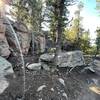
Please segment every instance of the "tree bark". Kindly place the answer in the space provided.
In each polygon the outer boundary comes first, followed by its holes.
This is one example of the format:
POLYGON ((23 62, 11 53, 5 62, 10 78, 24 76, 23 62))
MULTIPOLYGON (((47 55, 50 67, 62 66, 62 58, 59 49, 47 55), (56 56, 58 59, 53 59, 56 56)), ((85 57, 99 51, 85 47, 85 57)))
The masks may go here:
POLYGON ((64 4, 65 0, 57 0, 57 4, 56 2, 57 5, 55 5, 55 12, 57 13, 55 13, 57 16, 57 36, 56 49, 54 59, 54 63, 57 65, 58 54, 61 52, 62 38, 63 28, 62 22, 63 24, 62 20, 64 9, 64 4))

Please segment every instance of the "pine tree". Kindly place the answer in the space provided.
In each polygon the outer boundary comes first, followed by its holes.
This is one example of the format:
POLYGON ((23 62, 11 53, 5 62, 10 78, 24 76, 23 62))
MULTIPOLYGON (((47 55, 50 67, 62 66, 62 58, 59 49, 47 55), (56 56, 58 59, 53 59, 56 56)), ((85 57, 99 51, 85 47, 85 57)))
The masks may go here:
POLYGON ((48 17, 48 18, 51 22, 50 21, 50 26, 51 32, 55 35, 56 39, 55 38, 56 41, 55 42, 56 46, 54 47, 56 47, 55 56, 53 61, 56 63, 57 62, 57 58, 60 51, 61 53, 62 38, 64 31, 65 28, 68 22, 68 18, 69 12, 67 8, 69 6, 72 4, 73 4, 73 0, 47 0, 47 5, 48 11, 46 12, 49 12, 48 17))
POLYGON ((97 36, 96 41, 97 49, 97 53, 100 53, 99 51, 100 49, 100 29, 98 27, 97 32, 97 36))

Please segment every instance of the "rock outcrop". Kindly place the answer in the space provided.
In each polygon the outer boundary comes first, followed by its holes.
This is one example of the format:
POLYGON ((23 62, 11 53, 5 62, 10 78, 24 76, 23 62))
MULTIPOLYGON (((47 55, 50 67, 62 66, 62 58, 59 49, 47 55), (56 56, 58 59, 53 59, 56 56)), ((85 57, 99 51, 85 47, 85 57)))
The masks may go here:
POLYGON ((0 56, 7 57, 10 55, 9 45, 8 44, 5 34, 5 26, 3 24, 3 20, 0 19, 0 56))
MULTIPOLYGON (((63 52, 58 55, 57 66, 60 67, 72 67, 81 66, 85 65, 85 63, 83 55, 81 51, 72 51, 70 52, 63 52)), ((48 69, 49 70, 48 66, 52 67, 52 60, 54 56, 54 54, 44 54, 40 56, 40 61, 42 64, 43 68, 47 70, 48 69)))
POLYGON ((8 62, 6 59, 0 56, 0 77, 2 76, 3 78, 5 75, 13 74, 15 72, 13 71, 12 66, 10 62, 8 62), (3 75, 3 76, 2 75, 3 75))
POLYGON ((14 71, 13 71, 11 63, 10 63, 4 58, 0 56, 0 94, 4 92, 3 91, 9 86, 9 81, 8 83, 5 77, 7 75, 14 74, 14 71))
POLYGON ((31 39, 31 35, 28 30, 26 26, 25 25, 25 24, 18 22, 16 22, 13 27, 14 27, 15 30, 18 36, 21 47, 23 54, 27 54, 30 46, 31 39))
MULTIPOLYGON (((15 53, 19 51, 19 49, 17 45, 16 39, 12 30, 9 24, 6 20, 4 20, 5 28, 5 32, 7 40, 7 41, 9 45, 10 50, 14 52, 15 53)), ((13 27, 14 22, 13 22, 9 20, 9 21, 13 27)), ((17 34, 16 33, 16 35, 17 35, 17 34)))
MULTIPOLYGON (((29 51, 34 52, 36 49, 37 53, 41 52, 42 54, 45 50, 45 43, 46 45, 45 40, 46 42, 45 37, 45 35, 41 33, 42 34, 37 34, 37 35, 33 37, 32 34, 33 33, 29 31, 27 27, 24 23, 18 21, 14 22, 8 19, 4 18, 3 18, 1 19, 0 20, 0 56, 4 56, 8 57, 10 54, 11 52, 14 56, 19 55, 20 50, 19 49, 18 42, 19 41, 20 46, 23 54, 26 55, 28 54, 29 48, 30 48, 32 47, 32 51, 31 50, 29 51), (16 39, 15 35, 17 36, 18 40, 18 41, 16 39), (31 47, 30 46, 31 44, 31 47)), ((35 34, 34 32, 33 34, 35 34)))
MULTIPOLYGON (((11 26, 12 25, 17 36, 22 50, 23 54, 27 54, 30 46, 31 39, 31 35, 28 30, 27 27, 22 23, 16 22, 12 24, 11 22, 11 26)), ((19 52, 18 44, 15 38, 14 33, 13 33, 9 24, 6 24, 6 35, 10 48, 15 52, 19 52)))

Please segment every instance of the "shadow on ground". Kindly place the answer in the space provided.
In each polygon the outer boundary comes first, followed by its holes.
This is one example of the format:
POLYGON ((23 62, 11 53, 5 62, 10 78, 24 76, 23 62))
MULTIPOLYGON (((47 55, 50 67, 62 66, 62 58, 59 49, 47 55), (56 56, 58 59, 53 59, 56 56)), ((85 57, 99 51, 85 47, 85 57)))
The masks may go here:
MULTIPOLYGON (((45 71, 41 70, 39 71, 30 71, 26 70, 26 85, 25 100, 100 100, 100 76, 96 74, 92 73, 79 73, 79 71, 74 70, 73 72, 68 75, 66 75, 66 71, 61 71, 61 70, 58 72, 52 73, 45 71), (96 93, 93 89, 93 87, 99 87, 99 91, 98 89, 96 93)), ((23 93, 23 82, 22 75, 23 77, 21 70, 16 70, 16 77, 14 80, 12 76, 6 76, 6 77, 10 83, 9 87, 0 95, 0 100, 21 100, 23 93)))

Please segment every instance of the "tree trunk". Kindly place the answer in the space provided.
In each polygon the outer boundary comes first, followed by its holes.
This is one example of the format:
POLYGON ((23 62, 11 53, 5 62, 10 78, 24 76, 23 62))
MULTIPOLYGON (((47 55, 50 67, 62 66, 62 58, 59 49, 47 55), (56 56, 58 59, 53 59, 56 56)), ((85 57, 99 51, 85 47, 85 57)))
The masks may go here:
POLYGON ((64 4, 65 0, 57 0, 57 5, 55 5, 55 9, 57 17, 57 36, 56 49, 55 53, 54 60, 55 65, 57 65, 58 54, 61 52, 62 38, 63 26, 62 25, 63 21, 62 18, 64 10, 64 4))

